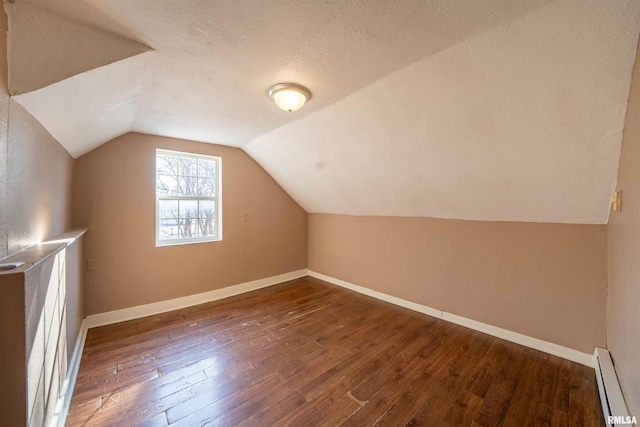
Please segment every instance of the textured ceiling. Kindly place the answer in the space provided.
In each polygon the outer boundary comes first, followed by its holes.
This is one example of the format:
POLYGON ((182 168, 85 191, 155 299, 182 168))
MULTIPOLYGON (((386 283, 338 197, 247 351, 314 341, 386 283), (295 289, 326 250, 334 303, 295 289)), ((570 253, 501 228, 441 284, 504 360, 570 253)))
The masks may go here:
POLYGON ((307 211, 363 215, 392 215, 491 220, 606 223, 611 195, 615 185, 625 111, 640 22, 640 2, 633 0, 599 1, 425 0, 277 1, 65 0, 33 0, 8 3, 10 91, 75 158, 120 134, 133 131, 241 147, 268 171, 307 211), (277 109, 265 94, 271 85, 290 80, 309 87, 314 97, 303 109, 290 115, 277 109))

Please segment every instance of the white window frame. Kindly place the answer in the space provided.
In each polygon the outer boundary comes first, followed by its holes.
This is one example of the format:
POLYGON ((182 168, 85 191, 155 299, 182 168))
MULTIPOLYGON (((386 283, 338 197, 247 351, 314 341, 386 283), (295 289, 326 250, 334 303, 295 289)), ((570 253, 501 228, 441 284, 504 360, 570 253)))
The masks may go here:
POLYGON ((154 181, 156 197, 156 215, 155 219, 156 229, 156 247, 179 245, 187 244, 222 241, 222 158, 214 156, 185 152, 162 149, 157 148, 154 160, 155 170, 155 177, 154 181), (185 196, 158 194, 158 171, 157 156, 165 154, 178 157, 199 159, 216 162, 216 168, 215 185, 216 191, 213 197, 197 195, 191 196, 185 196), (215 209, 215 225, 216 234, 212 236, 202 237, 192 237, 160 240, 160 200, 209 200, 214 201, 215 209))

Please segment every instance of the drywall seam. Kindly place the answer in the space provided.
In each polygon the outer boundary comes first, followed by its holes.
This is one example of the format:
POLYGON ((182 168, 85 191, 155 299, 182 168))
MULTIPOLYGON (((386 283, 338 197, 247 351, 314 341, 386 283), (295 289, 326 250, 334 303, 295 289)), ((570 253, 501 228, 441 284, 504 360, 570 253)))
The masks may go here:
POLYGON ((237 295, 281 283, 286 281, 308 276, 308 269, 302 269, 296 271, 243 283, 211 291, 143 305, 87 316, 86 320, 88 328, 92 328, 158 314, 205 303, 237 295))
POLYGON ((512 342, 518 344, 522 345, 569 360, 591 367, 594 367, 592 355, 515 332, 442 311, 429 307, 379 292, 313 271, 309 271, 309 276, 346 288, 377 299, 387 302, 456 324, 512 342))

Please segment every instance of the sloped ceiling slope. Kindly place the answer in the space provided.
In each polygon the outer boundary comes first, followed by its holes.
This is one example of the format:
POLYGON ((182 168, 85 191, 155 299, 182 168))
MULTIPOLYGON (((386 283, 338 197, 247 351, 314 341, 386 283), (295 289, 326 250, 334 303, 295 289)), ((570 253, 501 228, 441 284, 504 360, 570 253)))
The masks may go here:
POLYGON ((307 211, 359 215, 385 215, 487 220, 575 223, 607 223, 611 196, 615 187, 627 100, 638 35, 640 2, 589 2, 559 1, 425 58, 383 78, 326 109, 264 135, 244 147, 307 211))
POLYGON ((80 73, 148 51, 149 47, 126 38, 85 25, 75 23, 47 12, 24 1, 6 4, 11 17, 8 42, 9 85, 12 96, 39 89, 80 73))
POLYGON ((39 68, 40 74, 27 79, 10 78, 15 99, 31 112, 75 158, 120 134, 133 131, 241 147, 259 163, 308 211, 361 215, 392 215, 489 220, 600 223, 607 222, 609 201, 615 183, 628 90, 640 23, 640 2, 633 0, 602 1, 420 0, 393 2, 386 0, 339 0, 257 2, 253 0, 220 1, 120 0, 22 0, 7 7, 10 21, 10 64, 23 58, 20 46, 30 46, 30 58, 47 58, 57 64, 71 64, 52 76, 45 64, 39 68), (302 110, 291 115, 277 110, 266 94, 270 85, 289 80, 310 87, 314 97, 302 110), (70 51, 52 37, 53 30, 67 24, 82 42, 70 51), (19 28, 36 28, 40 34, 33 38, 19 28), (115 54, 104 57, 90 53, 102 49, 115 54), (85 30, 100 37, 78 37, 85 30))
MULTIPOLYGON (((78 80, 99 87, 106 94, 116 91, 120 97, 98 97, 96 91, 72 90, 73 82, 64 89, 45 87, 30 95, 21 95, 15 98, 27 109, 76 157, 111 139, 114 134, 106 129, 123 129, 121 121, 111 121, 102 130, 81 124, 97 122, 96 112, 117 104, 127 93, 128 107, 133 113, 127 130, 240 147, 263 134, 319 110, 398 69, 493 27, 515 19, 545 4, 550 0, 458 2, 447 0, 412 0, 397 2, 385 0, 323 0, 313 1, 281 0, 265 2, 253 0, 212 1, 134 0, 21 0, 9 8, 11 28, 37 27, 45 43, 30 42, 30 58, 49 57, 64 45, 50 39, 51 31, 65 18, 71 26, 85 25, 112 34, 117 34, 154 49, 145 59, 131 58, 138 65, 128 72, 118 63, 108 64, 106 72, 78 80), (308 86, 313 92, 312 102, 295 115, 288 115, 276 109, 266 94, 270 86, 284 81, 292 81, 308 86), (73 113, 73 120, 62 120, 60 91, 65 91, 64 108, 73 113)), ((101 50, 87 38, 82 36, 82 52, 101 50)), ((93 54, 74 57, 92 64, 93 54)), ((47 75, 50 67, 41 66, 40 73, 47 75)), ((9 39, 18 41, 20 34, 9 39)))

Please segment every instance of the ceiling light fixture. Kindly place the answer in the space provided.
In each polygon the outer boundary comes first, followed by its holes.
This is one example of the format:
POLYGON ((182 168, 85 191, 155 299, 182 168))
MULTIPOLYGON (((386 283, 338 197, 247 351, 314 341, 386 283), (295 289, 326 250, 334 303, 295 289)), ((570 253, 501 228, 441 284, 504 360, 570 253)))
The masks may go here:
POLYGON ((269 95, 274 101, 278 107, 287 112, 292 112, 299 109, 310 99, 311 95, 310 91, 303 86, 292 83, 281 83, 275 85, 269 89, 269 95))

